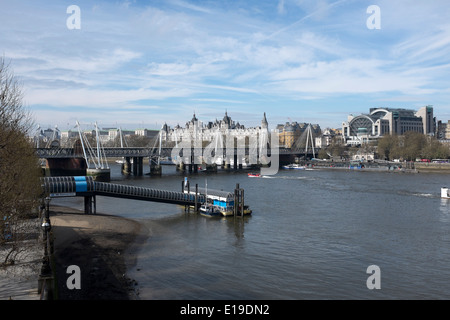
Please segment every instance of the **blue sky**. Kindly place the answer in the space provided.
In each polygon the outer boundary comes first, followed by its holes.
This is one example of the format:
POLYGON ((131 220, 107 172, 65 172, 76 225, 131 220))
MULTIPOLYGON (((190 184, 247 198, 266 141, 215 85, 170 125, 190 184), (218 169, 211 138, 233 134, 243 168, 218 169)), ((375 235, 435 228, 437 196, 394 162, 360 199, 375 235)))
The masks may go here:
POLYGON ((0 0, 0 52, 11 64, 15 74, 23 83, 26 104, 42 127, 58 125, 62 129, 73 127, 76 121, 110 126, 159 128, 163 123, 184 125, 195 114, 204 122, 222 118, 226 111, 235 120, 247 126, 258 126, 265 111, 271 128, 288 121, 317 123, 322 127, 339 128, 348 115, 368 112, 370 107, 393 107, 417 109, 426 105, 433 105, 436 118, 446 122, 450 117, 450 5, 447 0, 414 1, 398 0, 277 0, 269 1, 213 0, 98 1, 94 0, 74 1, 0 0), (66 12, 70 4, 80 7, 80 29, 69 29, 65 22, 71 15, 66 12), (380 29, 369 29, 365 23, 371 14, 366 11, 371 4, 380 7, 380 29))

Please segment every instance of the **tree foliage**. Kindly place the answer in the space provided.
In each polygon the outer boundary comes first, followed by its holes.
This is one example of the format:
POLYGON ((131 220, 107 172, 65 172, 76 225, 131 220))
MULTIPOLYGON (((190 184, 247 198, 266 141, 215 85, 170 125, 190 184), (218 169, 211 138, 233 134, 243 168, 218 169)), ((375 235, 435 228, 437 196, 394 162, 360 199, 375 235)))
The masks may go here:
POLYGON ((400 159, 409 161, 413 161, 418 158, 422 159, 445 159, 450 157, 450 151, 449 147, 441 143, 434 137, 427 136, 421 133, 409 131, 402 136, 392 135, 387 135, 381 138, 378 142, 378 151, 379 157, 387 160, 400 159))
POLYGON ((23 96, 20 84, 11 71, 9 65, 5 63, 4 59, 0 57, 0 247, 4 250, 0 250, 5 256, 0 258, 0 264, 11 259, 13 252, 19 252, 19 245, 28 235, 25 221, 29 220, 31 212, 37 207, 40 194, 39 172, 38 160, 28 137, 33 122, 30 114, 23 105, 23 96), (10 249, 5 251, 5 245, 10 249))

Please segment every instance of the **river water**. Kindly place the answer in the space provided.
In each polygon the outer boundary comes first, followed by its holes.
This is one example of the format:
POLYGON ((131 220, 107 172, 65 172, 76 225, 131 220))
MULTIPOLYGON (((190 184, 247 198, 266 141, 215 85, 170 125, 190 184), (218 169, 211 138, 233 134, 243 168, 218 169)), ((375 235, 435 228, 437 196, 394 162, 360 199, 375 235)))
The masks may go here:
MULTIPOLYGON (((97 197, 97 211, 139 220, 148 228, 150 236, 139 255, 136 266, 129 270, 129 276, 137 280, 140 299, 247 299, 450 299, 450 200, 440 199, 440 187, 450 185, 450 174, 412 174, 329 169, 325 170, 280 170, 276 175, 263 178, 248 178, 246 172, 197 173, 189 176, 191 186, 197 184, 203 187, 233 191, 237 182, 245 191, 245 202, 254 211, 251 217, 208 218, 191 212, 187 214, 181 206, 131 200, 97 197), (368 289, 367 280, 373 275, 366 270, 371 265, 379 266, 378 281, 380 289, 368 289)), ((184 175, 171 166, 163 166, 163 177, 127 177, 120 174, 120 166, 113 165, 111 182, 180 191, 184 175)), ((57 199, 54 203, 82 207, 82 199, 57 199)))

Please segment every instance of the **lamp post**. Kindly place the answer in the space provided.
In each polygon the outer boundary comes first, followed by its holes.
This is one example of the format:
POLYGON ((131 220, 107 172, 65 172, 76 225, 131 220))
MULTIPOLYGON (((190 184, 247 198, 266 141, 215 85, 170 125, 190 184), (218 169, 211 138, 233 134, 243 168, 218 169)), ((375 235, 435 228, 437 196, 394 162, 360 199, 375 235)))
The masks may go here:
POLYGON ((46 197, 44 200, 45 206, 44 214, 41 225, 43 236, 44 251, 44 255, 42 259, 42 265, 38 281, 38 294, 41 294, 44 290, 44 295, 46 299, 50 298, 49 293, 52 289, 52 273, 50 265, 48 234, 51 230, 51 226, 49 216, 49 209, 50 197, 46 197))

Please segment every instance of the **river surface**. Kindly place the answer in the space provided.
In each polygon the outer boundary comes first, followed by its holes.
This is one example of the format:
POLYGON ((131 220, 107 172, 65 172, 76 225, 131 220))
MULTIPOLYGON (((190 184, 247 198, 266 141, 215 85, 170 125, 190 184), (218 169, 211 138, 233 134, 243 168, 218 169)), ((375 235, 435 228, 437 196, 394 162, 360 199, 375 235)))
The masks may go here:
MULTIPOLYGON (((187 214, 182 206, 102 197, 97 197, 97 211, 136 219, 148 228, 150 235, 138 257, 137 263, 129 272, 129 276, 137 280, 140 299, 284 299, 450 299, 450 200, 440 199, 440 187, 450 186, 450 175, 422 173, 414 174, 344 170, 280 170, 276 175, 260 178, 249 178, 246 171, 190 174, 189 178, 191 185, 233 191, 237 182, 245 191, 245 202, 253 211, 252 216, 241 218, 209 218, 191 212, 187 214), (366 282, 370 276, 370 283, 380 283, 380 289, 369 289, 366 282), (366 269, 372 265, 378 266, 380 271, 373 274, 366 269)), ((180 191, 184 175, 171 166, 163 166, 163 177, 128 177, 121 175, 119 165, 112 165, 112 183, 125 184, 180 191)), ((71 205, 82 209, 82 199, 53 199, 55 204, 71 205)))

